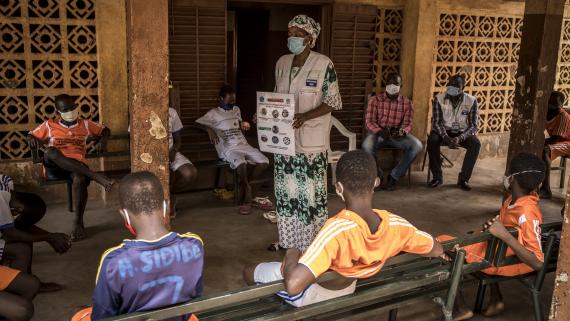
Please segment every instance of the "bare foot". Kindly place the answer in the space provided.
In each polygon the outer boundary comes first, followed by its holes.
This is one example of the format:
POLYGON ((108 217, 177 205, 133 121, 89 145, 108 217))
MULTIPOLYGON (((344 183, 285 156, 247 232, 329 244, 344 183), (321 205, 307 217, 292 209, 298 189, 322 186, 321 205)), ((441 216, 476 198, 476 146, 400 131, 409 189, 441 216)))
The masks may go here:
POLYGON ((486 317, 492 317, 498 315, 503 311, 505 307, 503 302, 501 301, 497 301, 499 302, 490 303, 485 311, 483 311, 482 315, 486 317))
POLYGON ((470 310, 461 310, 463 311, 455 312, 453 316, 453 321, 459 321, 471 319, 474 315, 474 313, 470 310))
POLYGON ((71 240, 74 242, 80 241, 84 239, 85 237, 85 229, 83 223, 76 223, 72 231, 71 236, 71 240))
POLYGON ((64 286, 60 284, 51 282, 41 282, 40 284, 39 293, 44 293, 55 292, 60 291, 64 289, 64 286))

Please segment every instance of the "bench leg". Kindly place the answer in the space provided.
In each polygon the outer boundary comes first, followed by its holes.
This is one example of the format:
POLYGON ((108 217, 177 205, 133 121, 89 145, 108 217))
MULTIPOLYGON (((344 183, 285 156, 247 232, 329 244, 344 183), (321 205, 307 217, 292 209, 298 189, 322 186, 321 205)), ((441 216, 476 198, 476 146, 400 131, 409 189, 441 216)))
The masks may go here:
POLYGON ((564 182, 566 179, 566 156, 565 158, 564 156, 560 158, 560 188, 564 188, 564 182))
POLYGON ((533 303, 534 319, 536 321, 541 321, 545 320, 543 314, 541 305, 539 295, 540 292, 536 290, 531 290, 531 294, 533 303))
POLYGON ((73 187, 72 183, 68 181, 66 184, 67 192, 67 196, 68 210, 69 212, 73 212, 73 187))
POLYGON ((474 309, 474 313, 481 313, 483 308, 484 299, 486 291, 486 285, 483 281, 479 281, 479 283, 476 298, 474 309))
POLYGON ((388 321, 397 321, 397 316, 398 310, 396 307, 395 309, 391 309, 389 312, 389 314, 388 321))
POLYGON ((411 179, 412 181, 411 174, 411 166, 408 170, 408 187, 412 186, 411 185, 411 179))
POLYGON ((463 266, 464 265, 466 252, 463 250, 459 250, 456 257, 454 261, 451 277, 451 281, 445 304, 443 307, 444 321, 452 321, 453 317, 453 309, 458 289, 462 274, 463 266))

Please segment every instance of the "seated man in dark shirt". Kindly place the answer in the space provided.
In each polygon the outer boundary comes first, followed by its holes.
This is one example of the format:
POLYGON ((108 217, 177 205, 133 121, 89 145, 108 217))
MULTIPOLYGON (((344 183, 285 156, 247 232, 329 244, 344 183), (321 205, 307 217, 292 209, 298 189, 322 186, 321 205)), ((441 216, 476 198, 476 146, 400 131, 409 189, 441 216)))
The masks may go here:
MULTIPOLYGON (((97 320, 129 313, 152 310, 188 301, 201 295, 204 252, 202 240, 193 233, 180 234, 169 232, 165 225, 168 210, 160 181, 155 175, 149 172, 136 172, 128 175, 121 180, 119 187, 120 210, 127 228, 136 238, 132 240, 125 240, 119 245, 104 252, 97 275, 95 289, 93 295, 93 307, 78 312, 72 320, 97 320)), ((168 319, 170 321, 185 321, 192 317, 186 315, 168 319)))

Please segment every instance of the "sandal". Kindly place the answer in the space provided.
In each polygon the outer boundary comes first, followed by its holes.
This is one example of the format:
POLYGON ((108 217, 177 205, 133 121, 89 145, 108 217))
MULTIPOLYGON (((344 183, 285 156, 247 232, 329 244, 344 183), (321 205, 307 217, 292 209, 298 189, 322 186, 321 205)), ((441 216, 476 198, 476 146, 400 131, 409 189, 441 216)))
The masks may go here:
POLYGON ((278 219, 276 211, 267 211, 269 212, 264 212, 262 216, 270 222, 274 224, 277 224, 278 219))
POLYGON ((269 199, 268 197, 255 197, 252 202, 252 206, 260 209, 264 211, 272 211, 275 209, 273 204, 269 199))
POLYGON ((214 192, 215 197, 221 200, 228 200, 234 198, 234 191, 228 190, 224 188, 220 188, 222 189, 214 189, 213 194, 214 192))
POLYGON ((242 204, 239 208, 239 214, 243 215, 247 215, 250 214, 251 210, 251 206, 252 207, 250 203, 245 203, 247 204, 242 204))
POLYGON ((269 247, 266 249, 269 251, 276 252, 282 250, 284 250, 284 248, 279 245, 279 242, 273 242, 275 243, 271 243, 269 247))

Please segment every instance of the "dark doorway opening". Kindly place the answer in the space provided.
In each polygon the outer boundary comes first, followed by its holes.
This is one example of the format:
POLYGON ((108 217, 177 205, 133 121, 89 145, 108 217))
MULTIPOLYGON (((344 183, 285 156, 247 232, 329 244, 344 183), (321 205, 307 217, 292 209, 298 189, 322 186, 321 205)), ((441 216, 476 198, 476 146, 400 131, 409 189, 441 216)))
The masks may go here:
MULTIPOLYGON (((320 22, 321 14, 321 7, 316 5, 304 5, 265 3, 254 3, 237 1, 228 3, 228 32, 227 39, 228 69, 227 73, 229 82, 237 89, 237 103, 242 111, 242 117, 246 120, 250 120, 256 109, 256 91, 273 91, 275 83, 274 72, 275 64, 282 55, 289 53, 287 46, 287 24, 296 14, 306 14, 320 22)), ((315 50, 319 51, 319 41, 315 50)))

